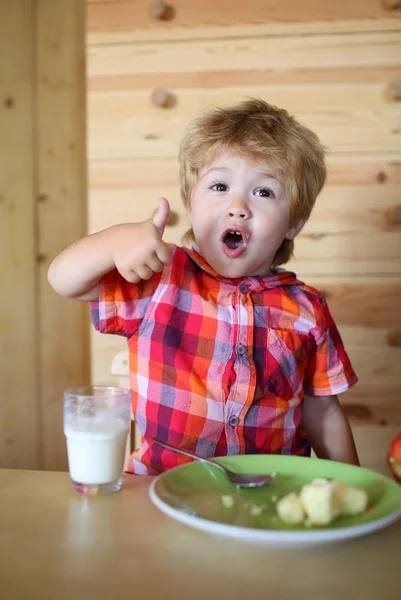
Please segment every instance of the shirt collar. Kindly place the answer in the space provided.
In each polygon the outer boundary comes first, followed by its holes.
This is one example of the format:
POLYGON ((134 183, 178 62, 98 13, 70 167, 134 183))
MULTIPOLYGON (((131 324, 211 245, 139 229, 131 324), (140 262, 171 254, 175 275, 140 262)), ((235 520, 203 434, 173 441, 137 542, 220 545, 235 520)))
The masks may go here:
POLYGON ((259 291, 263 289, 269 289, 291 285, 299 285, 302 283, 296 277, 295 273, 277 267, 273 273, 265 277, 254 276, 237 278, 228 278, 219 274, 211 267, 200 253, 198 248, 195 244, 192 248, 184 248, 184 250, 191 260, 202 270, 214 278, 224 282, 235 286, 239 286, 245 284, 250 291, 259 291))

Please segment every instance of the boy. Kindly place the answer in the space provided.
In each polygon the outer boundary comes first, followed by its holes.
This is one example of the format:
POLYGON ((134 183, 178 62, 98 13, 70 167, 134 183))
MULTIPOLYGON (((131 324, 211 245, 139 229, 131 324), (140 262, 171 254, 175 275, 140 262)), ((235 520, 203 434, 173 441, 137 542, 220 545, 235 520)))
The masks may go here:
POLYGON ((162 197, 156 215, 150 221, 118 225, 86 237, 66 249, 53 262, 49 270, 49 282, 63 296, 91 302, 94 324, 100 332, 122 334, 128 339, 133 410, 143 436, 142 445, 132 454, 132 473, 154 475, 189 459, 151 443, 149 438, 157 438, 205 457, 250 453, 278 453, 309 456, 311 445, 319 457, 359 464, 351 431, 336 395, 353 386, 357 380, 327 306, 319 292, 297 280, 294 274, 276 268, 290 259, 295 238, 309 217, 315 201, 325 181, 324 150, 315 134, 295 121, 286 111, 252 99, 228 108, 213 108, 189 125, 180 149, 181 192, 192 227, 187 237, 197 242, 192 249, 169 245, 162 239, 169 212, 169 202, 162 197))

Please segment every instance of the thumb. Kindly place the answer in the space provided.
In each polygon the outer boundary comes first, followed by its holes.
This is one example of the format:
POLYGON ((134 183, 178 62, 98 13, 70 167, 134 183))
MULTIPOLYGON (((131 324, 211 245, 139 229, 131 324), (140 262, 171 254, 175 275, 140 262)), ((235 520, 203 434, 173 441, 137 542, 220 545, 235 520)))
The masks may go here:
POLYGON ((161 237, 163 236, 165 227, 169 217, 170 213, 170 206, 168 201, 166 198, 162 197, 160 200, 158 209, 152 218, 152 222, 158 229, 161 237))

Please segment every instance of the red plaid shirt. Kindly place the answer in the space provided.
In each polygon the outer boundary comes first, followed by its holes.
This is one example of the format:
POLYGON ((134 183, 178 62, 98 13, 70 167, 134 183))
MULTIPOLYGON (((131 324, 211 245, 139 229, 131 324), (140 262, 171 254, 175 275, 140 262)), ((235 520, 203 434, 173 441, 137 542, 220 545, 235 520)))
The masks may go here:
POLYGON ((319 292, 297 280, 294 273, 284 271, 270 276, 230 279, 219 276, 195 250, 172 246, 173 256, 170 263, 150 280, 131 285, 114 269, 101 280, 99 301, 91 304, 93 322, 100 332, 119 334, 128 338, 133 413, 143 436, 141 447, 132 454, 132 473, 153 475, 190 460, 153 444, 148 439, 154 437, 206 457, 252 453, 310 454, 310 446, 300 427, 304 392, 314 396, 332 395, 343 392, 356 383, 357 379, 325 301, 319 292))

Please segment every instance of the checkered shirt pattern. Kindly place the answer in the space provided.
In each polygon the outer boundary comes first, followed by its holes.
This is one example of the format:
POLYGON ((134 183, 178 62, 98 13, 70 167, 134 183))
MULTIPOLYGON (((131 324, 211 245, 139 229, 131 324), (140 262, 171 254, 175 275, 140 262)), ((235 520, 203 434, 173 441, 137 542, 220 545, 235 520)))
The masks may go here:
POLYGON ((306 456, 310 454, 310 446, 301 428, 303 393, 314 396, 334 395, 349 389, 357 380, 337 329, 324 299, 318 291, 298 281, 293 273, 281 270, 271 276, 230 279, 218 275, 195 249, 172 246, 173 256, 169 264, 151 279, 134 284, 129 283, 114 269, 102 278, 98 302, 91 303, 92 318, 97 331, 125 336, 128 342, 133 413, 143 437, 141 445, 132 455, 130 473, 154 475, 189 460, 183 456, 155 445, 148 439, 154 437, 204 457, 259 453, 276 453, 306 456))

